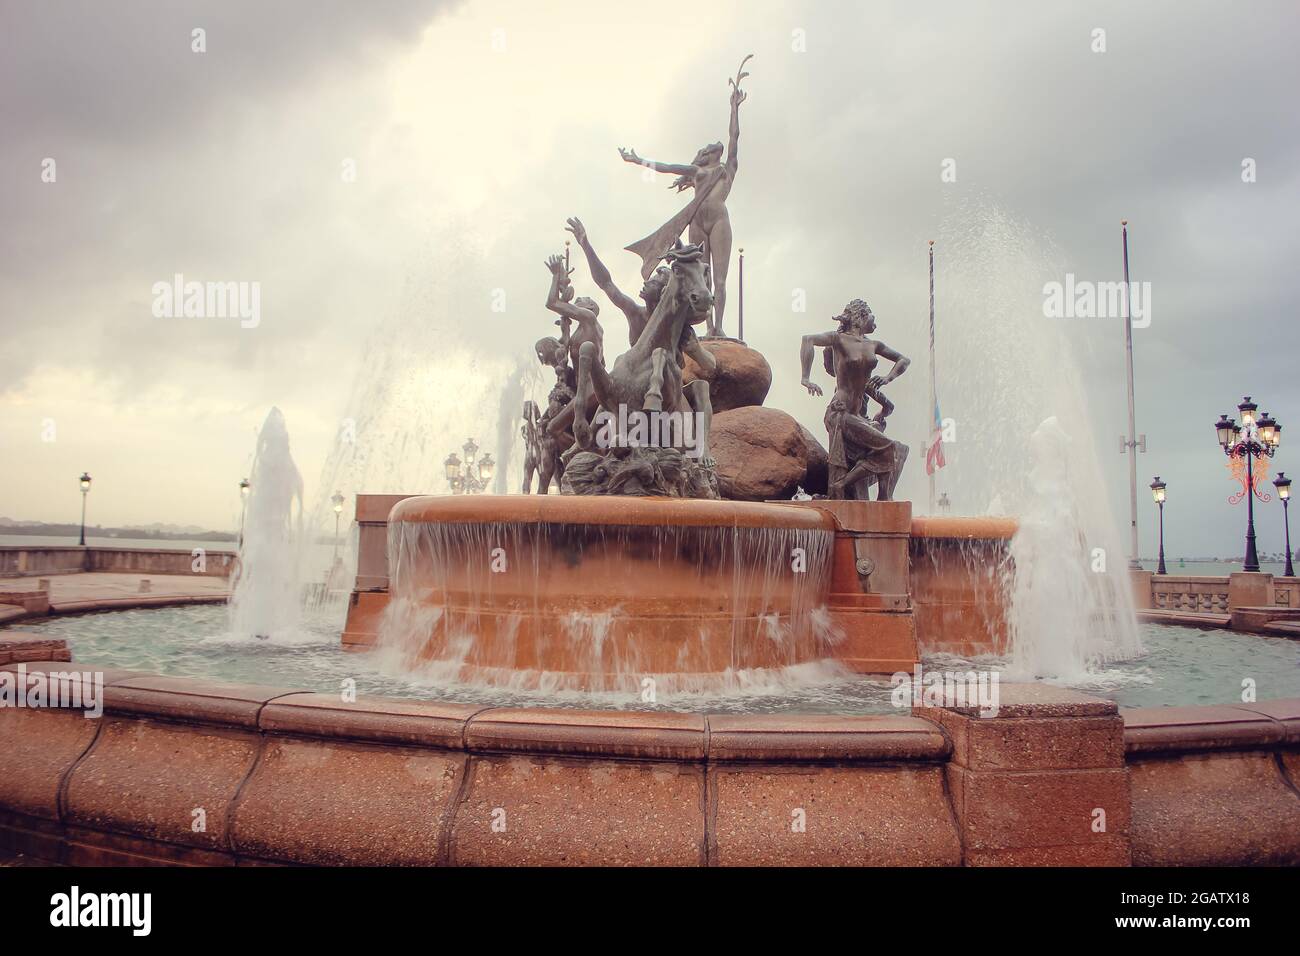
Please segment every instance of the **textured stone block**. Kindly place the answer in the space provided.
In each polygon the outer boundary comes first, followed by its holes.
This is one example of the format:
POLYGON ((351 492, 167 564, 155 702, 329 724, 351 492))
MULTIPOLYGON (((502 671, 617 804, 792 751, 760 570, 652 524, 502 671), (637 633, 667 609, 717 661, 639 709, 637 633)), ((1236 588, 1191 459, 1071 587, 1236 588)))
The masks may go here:
POLYGON ((100 729, 100 721, 85 718, 80 711, 0 707, 0 782, 0 808, 52 820, 60 820, 59 791, 64 776, 84 754, 100 729))
POLYGON ((912 866, 961 865, 961 846, 944 791, 941 767, 866 766, 862 767, 721 767, 709 770, 712 810, 710 860, 725 866, 785 865, 912 866))
POLYGON ((1131 763, 1133 818, 1133 861, 1135 865, 1233 866, 1238 865, 1300 865, 1300 797, 1284 777, 1276 756, 1269 752, 1224 752, 1136 760, 1131 763))
POLYGON ((244 787, 233 814, 231 845, 238 855, 319 865, 432 865, 445 860, 444 825, 453 795, 459 786, 464 756, 445 751, 270 737, 261 758, 244 787))
POLYGON ((643 763, 590 760, 576 761, 518 756, 471 759, 467 789, 455 812, 452 862, 471 865, 604 866, 698 865, 704 860, 704 770, 695 764, 643 763))
POLYGON ((1124 723, 1122 717, 1041 718, 989 719, 967 717, 929 708, 925 713, 933 716, 952 740, 954 762, 964 768, 984 771, 1123 768, 1124 764, 1124 723))
POLYGON ((948 781, 962 820, 963 841, 968 850, 1019 849, 1065 846, 1095 847, 1115 841, 1126 843, 1130 826, 1129 778, 1126 769, 1065 771, 991 772, 967 770, 951 763, 948 767, 948 781), (1105 832, 1093 831, 1096 810, 1105 811, 1105 832))
POLYGON ((147 839, 217 851, 226 851, 230 805, 254 763, 261 742, 257 734, 147 720, 107 718, 95 745, 69 777, 65 802, 65 820, 68 824, 99 830, 133 834, 147 839))

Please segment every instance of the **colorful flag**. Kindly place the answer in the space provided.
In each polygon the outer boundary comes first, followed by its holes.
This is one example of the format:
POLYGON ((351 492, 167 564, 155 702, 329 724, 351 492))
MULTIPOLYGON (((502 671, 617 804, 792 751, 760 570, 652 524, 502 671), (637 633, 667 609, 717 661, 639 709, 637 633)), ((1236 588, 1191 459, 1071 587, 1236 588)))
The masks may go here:
POLYGON ((934 406, 934 420, 931 441, 926 453, 926 475, 933 475, 938 468, 944 467, 946 463, 943 450, 942 439, 943 424, 937 399, 934 406))

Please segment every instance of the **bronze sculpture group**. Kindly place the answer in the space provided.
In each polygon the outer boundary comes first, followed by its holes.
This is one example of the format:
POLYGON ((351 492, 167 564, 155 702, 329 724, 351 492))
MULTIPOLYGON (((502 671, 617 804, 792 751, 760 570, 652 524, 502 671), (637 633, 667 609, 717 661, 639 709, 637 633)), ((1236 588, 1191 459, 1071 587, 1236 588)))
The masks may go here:
MULTIPOLYGON (((702 148, 690 164, 664 164, 640 158, 634 150, 618 150, 624 160, 677 176, 672 188, 695 190, 692 201, 659 229, 626 248, 642 258, 640 302, 619 289, 595 251, 582 221, 570 217, 566 226, 583 252, 593 281, 627 320, 629 349, 607 366, 599 305, 587 296, 575 297, 566 256, 551 256, 545 263, 551 277, 545 307, 558 316, 559 336, 539 339, 534 349, 540 363, 555 370, 556 380, 543 413, 531 400, 524 406, 525 473, 523 491, 530 494, 534 473, 544 495, 554 482, 566 494, 719 498, 716 465, 708 450, 712 411, 709 382, 717 370, 714 354, 703 346, 693 327, 704 324, 708 338, 722 338, 732 234, 726 202, 737 171, 738 121, 746 57, 731 84, 729 138, 725 154, 721 142, 702 148), (662 424, 665 441, 642 442, 626 423, 634 419, 640 426, 646 419, 662 424), (683 372, 687 355, 699 369, 699 377, 684 385, 683 372)), ((828 497, 866 499, 873 483, 879 500, 891 500, 909 448, 885 436, 886 420, 894 407, 881 390, 907 369, 908 359, 870 336, 876 330, 874 314, 857 298, 843 310, 837 330, 803 337, 801 349, 802 383, 813 396, 823 392, 810 378, 815 348, 823 348, 826 371, 836 378, 836 389, 824 418, 829 437, 828 497), (872 375, 880 357, 894 363, 886 375, 872 375), (870 400, 881 406, 876 415, 868 416, 870 400)))

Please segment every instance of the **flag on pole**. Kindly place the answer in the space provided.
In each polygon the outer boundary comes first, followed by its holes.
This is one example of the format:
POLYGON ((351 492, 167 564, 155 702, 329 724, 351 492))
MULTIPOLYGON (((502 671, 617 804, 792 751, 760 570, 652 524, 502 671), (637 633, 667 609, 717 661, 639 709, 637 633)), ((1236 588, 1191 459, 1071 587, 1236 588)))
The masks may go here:
POLYGON ((926 475, 933 475, 937 469, 944 467, 946 463, 944 455, 942 441, 943 423, 937 399, 934 405, 934 419, 931 440, 926 453, 926 475))

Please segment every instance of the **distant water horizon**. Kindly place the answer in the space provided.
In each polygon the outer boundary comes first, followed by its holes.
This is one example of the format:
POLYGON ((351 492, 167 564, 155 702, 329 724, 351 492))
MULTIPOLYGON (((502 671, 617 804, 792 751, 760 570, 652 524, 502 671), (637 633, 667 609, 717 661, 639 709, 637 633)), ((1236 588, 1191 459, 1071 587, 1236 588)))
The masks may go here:
MULTIPOLYGON (((88 533, 86 537, 86 547, 190 551, 199 548, 209 552, 218 551, 238 552, 237 540, 207 540, 176 538, 141 538, 98 536, 88 533)), ((34 535, 0 534, 0 547, 79 547, 79 535, 34 535)))
MULTIPOLYGON (((1222 576, 1243 570, 1244 559, 1198 560, 1170 558, 1166 556, 1166 572, 1170 575, 1211 576, 1222 576)), ((1282 576, 1285 569, 1285 560, 1260 560, 1261 572, 1271 573, 1275 576, 1282 576)), ((1155 571, 1158 565, 1158 559, 1150 559, 1142 558, 1139 562, 1144 570, 1155 571)))

